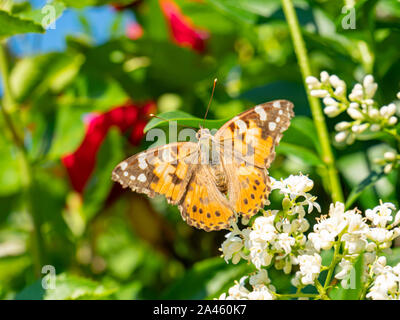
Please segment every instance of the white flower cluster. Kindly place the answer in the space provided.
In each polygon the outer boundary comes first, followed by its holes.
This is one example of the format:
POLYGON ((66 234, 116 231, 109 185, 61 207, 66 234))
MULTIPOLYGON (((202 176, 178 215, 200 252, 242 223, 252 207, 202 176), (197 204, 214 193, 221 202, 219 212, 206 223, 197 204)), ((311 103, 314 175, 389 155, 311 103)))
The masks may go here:
POLYGON ((374 280, 366 296, 368 298, 375 300, 400 300, 400 263, 393 267, 386 265, 386 258, 382 256, 377 259, 377 260, 372 266, 372 272, 374 276, 374 280))
POLYGON ((320 80, 311 76, 307 77, 306 82, 312 96, 322 98, 325 105, 324 111, 327 116, 334 117, 345 111, 347 112, 352 121, 343 121, 336 124, 335 128, 338 132, 334 139, 339 143, 344 142, 351 145, 361 134, 367 130, 374 132, 380 131, 383 128, 392 128, 398 121, 396 114, 397 109, 395 104, 391 103, 386 106, 378 107, 377 103, 373 99, 378 86, 375 82, 372 75, 365 76, 362 83, 355 84, 350 93, 347 96, 347 88, 345 82, 334 75, 330 75, 324 70, 320 75, 320 80))
POLYGON ((310 225, 306 217, 306 212, 311 213, 315 207, 320 212, 320 206, 315 202, 316 198, 309 193, 313 186, 312 180, 302 174, 279 181, 272 179, 272 188, 280 191, 284 196, 281 210, 266 210, 263 215, 255 218, 252 226, 240 230, 235 224, 231 232, 227 234, 221 250, 227 263, 230 259, 234 265, 243 259, 253 264, 258 271, 256 275, 249 277, 253 292, 246 288, 246 277, 229 290, 228 295, 221 295, 222 299, 243 299, 262 298, 271 299, 278 296, 267 275, 265 267, 273 267, 288 274, 296 270, 291 283, 300 290, 307 285, 317 286, 318 278, 322 271, 332 268, 332 276, 336 266, 340 269, 334 276, 341 281, 344 287, 349 277, 354 265, 358 258, 362 253, 365 267, 365 273, 362 280, 367 281, 369 275, 368 270, 382 252, 389 249, 394 239, 400 235, 400 211, 396 213, 394 204, 381 202, 379 206, 367 210, 364 215, 356 209, 346 210, 342 203, 331 204, 328 215, 319 217, 311 232, 305 235, 310 225), (331 267, 322 265, 321 250, 335 250, 335 255, 331 267), (260 278, 261 283, 254 280, 260 278))
POLYGON ((249 277, 247 276, 242 277, 234 286, 230 288, 227 296, 224 292, 220 297, 220 300, 275 300, 275 293, 276 289, 272 284, 268 276, 267 270, 263 269, 257 272, 249 277), (252 290, 247 289, 251 285, 252 290))

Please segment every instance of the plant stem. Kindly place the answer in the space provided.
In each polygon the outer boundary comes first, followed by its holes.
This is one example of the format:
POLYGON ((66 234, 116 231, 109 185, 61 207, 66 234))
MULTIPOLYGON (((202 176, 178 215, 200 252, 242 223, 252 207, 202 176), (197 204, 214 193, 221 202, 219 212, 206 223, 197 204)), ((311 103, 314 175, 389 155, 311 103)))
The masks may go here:
POLYGON ((28 158, 27 152, 23 142, 23 138, 19 134, 17 129, 8 111, 17 104, 14 101, 9 82, 9 73, 8 66, 7 51, 5 43, 1 41, 0 46, 0 68, 4 91, 3 102, 0 108, 2 114, 6 125, 10 133, 12 141, 17 149, 21 167, 21 178, 26 199, 26 208, 31 216, 33 224, 32 237, 32 249, 34 270, 37 277, 41 276, 41 269, 44 263, 45 252, 44 247, 44 242, 40 232, 41 226, 41 220, 39 214, 34 210, 33 199, 33 177, 32 168, 28 158))
POLYGON ((319 281, 316 278, 315 282, 315 286, 319 293, 318 297, 319 296, 322 300, 330 300, 330 299, 326 293, 326 291, 319 281))
POLYGON ((306 91, 318 137, 321 147, 322 155, 322 159, 326 166, 329 179, 333 202, 339 201, 343 202, 343 196, 338 173, 335 164, 335 160, 332 151, 328 131, 322 111, 320 101, 316 98, 311 96, 307 88, 305 81, 308 76, 311 76, 311 70, 305 45, 301 32, 297 16, 293 4, 291 0, 282 0, 282 6, 289 28, 295 51, 306 91))
POLYGON ((339 250, 340 248, 340 239, 335 243, 334 248, 334 252, 333 256, 326 279, 325 278, 324 288, 325 292, 327 290, 329 285, 331 281, 331 279, 337 263, 339 250))

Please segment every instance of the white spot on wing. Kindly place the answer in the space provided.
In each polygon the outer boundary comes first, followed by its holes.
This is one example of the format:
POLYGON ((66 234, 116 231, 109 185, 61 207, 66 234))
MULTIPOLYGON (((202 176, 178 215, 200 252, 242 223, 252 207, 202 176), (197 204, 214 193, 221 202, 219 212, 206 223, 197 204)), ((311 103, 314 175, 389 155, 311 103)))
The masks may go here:
POLYGON ((259 115, 261 121, 265 121, 267 119, 267 115, 264 109, 260 106, 256 106, 255 108, 255 112, 259 115))
POLYGON ((274 122, 269 122, 269 129, 270 131, 274 131, 276 128, 276 123, 274 122))
POLYGON ((128 164, 126 161, 125 161, 121 163, 120 166, 123 171, 127 168, 128 164))
POLYGON ((239 128, 239 132, 242 133, 242 132, 246 131, 247 127, 245 122, 244 121, 239 119, 240 120, 235 121, 235 123, 239 128))
POLYGON ((148 179, 146 177, 143 173, 138 176, 138 181, 143 182, 144 182, 148 179))
POLYGON ((276 117, 275 121, 278 123, 280 122, 280 117, 276 117))
POLYGON ((135 181, 136 179, 136 177, 132 175, 130 176, 130 180, 135 181))
POLYGON ((128 176, 128 172, 126 171, 122 174, 126 177, 128 176))
POLYGON ((143 170, 147 168, 146 158, 145 154, 142 154, 138 159, 139 164, 139 168, 143 170))
POLYGON ((275 101, 273 104, 273 107, 277 108, 281 108, 281 105, 279 101, 275 101))
POLYGON ((283 114, 283 111, 281 110, 279 110, 278 114, 281 115, 283 114))

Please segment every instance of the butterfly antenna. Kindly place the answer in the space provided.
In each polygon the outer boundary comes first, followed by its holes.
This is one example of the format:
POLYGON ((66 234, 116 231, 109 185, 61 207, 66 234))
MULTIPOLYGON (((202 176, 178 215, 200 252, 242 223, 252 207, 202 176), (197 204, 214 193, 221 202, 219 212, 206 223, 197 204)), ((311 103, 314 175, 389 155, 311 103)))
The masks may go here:
MULTIPOLYGON (((172 119, 168 119, 160 117, 152 113, 148 115, 150 116, 150 117, 159 119, 165 121, 169 122, 172 119)), ((180 124, 176 124, 179 126, 189 128, 195 128, 193 127, 180 124)))
POLYGON ((210 105, 212 101, 216 85, 217 79, 216 77, 214 80, 212 92, 208 105, 206 111, 203 122, 203 126, 204 128, 206 118, 210 107, 210 105))

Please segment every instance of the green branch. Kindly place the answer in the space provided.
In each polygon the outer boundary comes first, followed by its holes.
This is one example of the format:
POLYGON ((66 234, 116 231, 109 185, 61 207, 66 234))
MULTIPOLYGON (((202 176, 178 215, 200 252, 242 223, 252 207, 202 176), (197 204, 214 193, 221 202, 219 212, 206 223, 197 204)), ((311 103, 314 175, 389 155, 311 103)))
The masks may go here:
MULTIPOLYGON (((321 148, 322 153, 321 155, 322 159, 326 166, 328 174, 333 201, 344 201, 338 173, 335 164, 335 160, 331 148, 329 135, 319 100, 316 98, 311 96, 308 90, 306 89, 308 99, 321 148)), ((281 0, 283 9, 289 28, 295 51, 302 76, 305 88, 307 88, 305 81, 306 77, 311 76, 311 70, 305 45, 300 29, 299 23, 297 17, 293 4, 291 0, 281 0)))
POLYGON ((35 271, 35 274, 38 278, 41 274, 41 269, 44 264, 45 255, 44 244, 40 229, 42 224, 39 214, 34 210, 33 201, 33 177, 32 168, 23 142, 23 138, 20 136, 11 116, 8 112, 13 109, 16 104, 13 98, 9 81, 9 66, 8 62, 6 44, 2 42, 0 45, 0 68, 4 92, 2 105, 0 105, 0 109, 4 119, 5 124, 10 134, 13 143, 17 149, 21 167, 21 175, 26 201, 26 207, 31 216, 33 224, 33 228, 31 237, 32 241, 31 245, 33 257, 33 263, 35 271))

